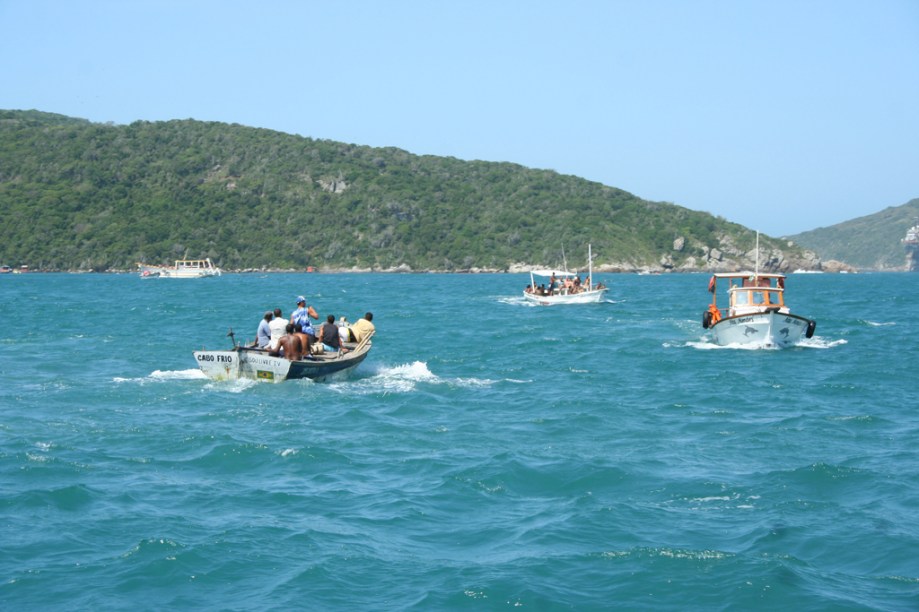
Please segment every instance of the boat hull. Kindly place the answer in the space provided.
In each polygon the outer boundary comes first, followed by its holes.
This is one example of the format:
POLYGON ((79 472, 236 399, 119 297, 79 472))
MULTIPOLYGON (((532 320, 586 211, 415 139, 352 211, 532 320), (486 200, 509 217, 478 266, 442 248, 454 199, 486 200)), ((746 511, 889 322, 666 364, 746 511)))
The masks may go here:
POLYGON ((227 380, 248 379, 272 382, 280 382, 285 380, 306 378, 320 380, 351 370, 365 360, 371 345, 368 343, 363 346, 339 356, 335 355, 318 355, 313 358, 294 361, 272 356, 263 350, 239 347, 233 350, 201 350, 193 353, 199 367, 205 375, 214 380, 227 380))
POLYGON ((608 289, 604 289, 585 291, 574 294, 540 295, 524 292, 523 296, 528 301, 536 304, 543 305, 578 304, 593 303, 597 303, 601 301, 608 289))
POLYGON ((142 268, 140 273, 143 278, 199 278, 214 277, 222 275, 219 271, 207 270, 176 270, 168 268, 162 268, 158 269, 153 267, 142 268))
POLYGON ((795 315, 776 312, 767 312, 741 315, 723 318, 711 327, 712 337, 715 343, 722 346, 733 345, 754 345, 783 348, 792 346, 813 334, 815 324, 811 320, 795 315))

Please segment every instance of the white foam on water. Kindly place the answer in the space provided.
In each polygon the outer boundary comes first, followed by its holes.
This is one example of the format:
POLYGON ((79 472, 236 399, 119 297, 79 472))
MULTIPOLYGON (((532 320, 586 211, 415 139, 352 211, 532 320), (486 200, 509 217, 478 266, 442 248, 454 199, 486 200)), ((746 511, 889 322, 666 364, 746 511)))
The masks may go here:
POLYGON ((392 366, 379 366, 371 376, 353 381, 347 381, 334 385, 335 390, 351 393, 357 392, 370 393, 407 393, 415 390, 419 384, 436 385, 443 384, 469 388, 487 386, 496 382, 491 380, 475 378, 457 378, 453 379, 441 377, 433 373, 425 362, 417 361, 411 363, 392 366))
MULTIPOLYGON (((704 340, 698 341, 688 341, 683 346, 701 350, 772 350, 776 348, 762 345, 763 344, 734 344, 720 345, 710 341, 704 340)), ((666 347, 680 346, 667 343, 663 344, 666 347)))
POLYGON ((833 348, 847 344, 849 342, 845 339, 833 340, 814 335, 811 339, 802 339, 796 346, 805 348, 824 349, 833 348))
POLYGON ((169 371, 154 370, 149 376, 132 378, 118 377, 113 378, 113 382, 119 383, 132 382, 142 383, 151 382, 158 382, 176 380, 191 380, 206 379, 207 377, 200 369, 192 368, 192 369, 169 371))
MULTIPOLYGON (((244 378, 221 381, 211 381, 204 386, 205 389, 233 393, 240 393, 256 385, 260 384, 260 381, 244 378)), ((274 384, 269 381, 265 381, 266 384, 274 384)))
POLYGON ((156 380, 185 380, 204 379, 208 377, 199 369, 193 367, 192 369, 169 371, 156 370, 148 376, 150 378, 156 380))
MULTIPOLYGON (((674 343, 664 342, 664 348, 671 348, 683 346, 700 350, 784 350, 776 345, 767 345, 760 343, 739 343, 723 345, 719 345, 708 340, 701 340, 699 341, 689 341, 682 345, 674 343)), ((798 347, 802 348, 825 349, 833 348, 847 344, 847 340, 843 339, 835 340, 830 340, 819 336, 815 336, 809 339, 802 339, 789 349, 798 347)))
POLYGON ((537 307, 541 305, 528 299, 527 299, 522 296, 517 296, 513 297, 502 297, 497 300, 500 303, 516 306, 529 307, 537 307))
POLYGON ((397 378, 421 382, 434 382, 439 381, 439 377, 432 373, 425 362, 415 361, 414 363, 390 367, 384 367, 378 372, 378 376, 393 378, 397 378))

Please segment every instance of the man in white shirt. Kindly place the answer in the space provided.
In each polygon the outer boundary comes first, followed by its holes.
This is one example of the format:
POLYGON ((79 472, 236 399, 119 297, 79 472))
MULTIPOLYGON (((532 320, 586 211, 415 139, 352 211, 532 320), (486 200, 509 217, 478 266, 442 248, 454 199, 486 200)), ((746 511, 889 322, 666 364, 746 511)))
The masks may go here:
POLYGON ((281 309, 277 307, 274 311, 274 317, 269 324, 270 332, 270 338, 269 349, 275 352, 278 348, 280 338, 286 334, 286 328, 288 321, 283 318, 281 309))

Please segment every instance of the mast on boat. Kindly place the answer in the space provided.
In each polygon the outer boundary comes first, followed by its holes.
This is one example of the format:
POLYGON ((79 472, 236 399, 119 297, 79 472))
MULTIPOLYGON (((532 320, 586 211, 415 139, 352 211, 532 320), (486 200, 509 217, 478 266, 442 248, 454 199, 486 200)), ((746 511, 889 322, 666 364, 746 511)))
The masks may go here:
POLYGON ((590 291, 593 283, 592 268, 592 250, 590 242, 588 245, 588 280, 589 278, 587 290, 590 291))

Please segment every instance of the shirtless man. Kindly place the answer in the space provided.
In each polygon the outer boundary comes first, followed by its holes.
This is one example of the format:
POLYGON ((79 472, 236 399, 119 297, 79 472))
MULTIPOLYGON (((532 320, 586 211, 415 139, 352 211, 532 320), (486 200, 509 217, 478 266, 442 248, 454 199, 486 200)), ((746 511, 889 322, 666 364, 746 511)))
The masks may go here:
POLYGON ((302 326, 299 323, 294 325, 294 335, 300 340, 303 357, 311 355, 311 345, 314 338, 302 331, 302 326))
POLYGON ((273 356, 280 356, 281 352, 290 361, 296 361, 300 359, 302 355, 302 347, 300 339, 295 334, 293 324, 288 324, 286 328, 286 334, 279 338, 277 350, 268 352, 273 356))

